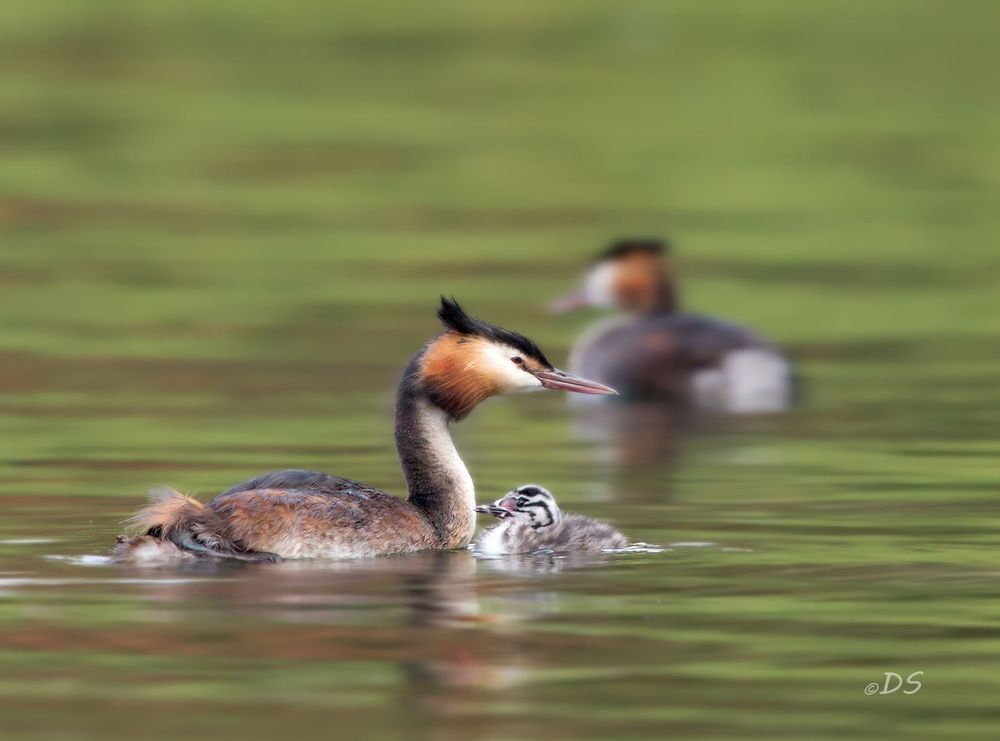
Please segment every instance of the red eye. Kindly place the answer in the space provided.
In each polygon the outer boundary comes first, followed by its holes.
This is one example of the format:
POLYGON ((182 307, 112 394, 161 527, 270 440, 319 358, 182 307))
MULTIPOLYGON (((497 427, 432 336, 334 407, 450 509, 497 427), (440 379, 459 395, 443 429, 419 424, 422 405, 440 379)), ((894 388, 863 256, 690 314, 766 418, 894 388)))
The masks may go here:
POLYGON ((523 358, 519 356, 514 356, 516 357, 511 358, 512 362, 518 365, 524 366, 524 360, 523 358))

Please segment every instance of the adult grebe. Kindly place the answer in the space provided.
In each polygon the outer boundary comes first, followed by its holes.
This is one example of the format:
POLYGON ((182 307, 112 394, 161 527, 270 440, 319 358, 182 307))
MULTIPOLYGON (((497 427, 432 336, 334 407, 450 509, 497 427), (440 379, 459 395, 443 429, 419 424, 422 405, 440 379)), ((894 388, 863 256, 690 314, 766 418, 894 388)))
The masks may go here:
POLYGON ((446 330, 418 352, 407 365, 399 387, 395 419, 395 443, 410 494, 406 500, 347 479, 311 471, 289 470, 269 473, 237 485, 205 504, 169 489, 154 493, 152 503, 133 518, 144 535, 120 540, 113 557, 120 561, 196 556, 250 560, 355 557, 433 549, 450 549, 468 545, 475 529, 475 502, 473 482, 449 435, 448 422, 466 417, 477 404, 496 394, 551 389, 587 394, 614 394, 613 388, 555 369, 535 343, 520 334, 468 316, 456 302, 442 297, 438 315, 446 330))
POLYGON ((477 512, 490 514, 500 519, 500 523, 482 533, 476 542, 477 551, 489 555, 531 553, 541 550, 560 552, 612 550, 626 547, 629 541, 623 534, 606 524, 581 515, 562 513, 550 491, 535 484, 527 484, 514 489, 493 503, 476 507, 477 512))
POLYGON ((581 289, 553 302, 553 309, 559 312, 586 305, 617 308, 627 314, 594 324, 575 344, 570 361, 570 370, 612 385, 625 397, 671 397, 693 402, 696 406, 734 413, 778 412, 792 405, 794 383, 791 363, 778 349, 749 330, 714 318, 681 312, 672 268, 663 258, 667 245, 658 239, 625 239, 612 244, 589 268, 581 289))

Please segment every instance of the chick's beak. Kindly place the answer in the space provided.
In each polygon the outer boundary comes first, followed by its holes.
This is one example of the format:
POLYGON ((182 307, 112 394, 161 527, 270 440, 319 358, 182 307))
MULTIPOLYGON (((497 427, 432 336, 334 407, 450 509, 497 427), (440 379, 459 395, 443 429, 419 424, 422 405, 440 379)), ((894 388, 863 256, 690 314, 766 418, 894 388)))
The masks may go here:
POLYGON ((509 509, 499 506, 500 503, 493 503, 489 504, 476 506, 475 510, 477 513, 488 514, 498 518, 499 519, 503 519, 511 516, 511 512, 509 509))
POLYGON ((615 395, 619 392, 606 385, 557 369, 533 372, 535 376, 541 381, 543 387, 548 389, 594 395, 615 395))

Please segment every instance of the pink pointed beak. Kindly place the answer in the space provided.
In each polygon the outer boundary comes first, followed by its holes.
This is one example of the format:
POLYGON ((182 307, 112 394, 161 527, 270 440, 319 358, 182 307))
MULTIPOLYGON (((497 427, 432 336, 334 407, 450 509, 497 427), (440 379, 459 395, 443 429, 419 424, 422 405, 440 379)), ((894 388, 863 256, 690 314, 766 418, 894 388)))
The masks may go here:
POLYGON ((589 302, 585 293, 581 290, 577 290, 564 295, 550 302, 549 309, 552 313, 564 313, 587 306, 589 302))
POLYGON ((610 387, 600 383, 556 369, 548 371, 537 371, 533 374, 540 380, 544 388, 591 395, 617 395, 617 391, 610 387))
POLYGON ((476 506, 475 511, 478 513, 488 514, 501 519, 511 516, 512 513, 516 511, 516 501, 514 497, 505 497, 495 502, 488 504, 476 506))

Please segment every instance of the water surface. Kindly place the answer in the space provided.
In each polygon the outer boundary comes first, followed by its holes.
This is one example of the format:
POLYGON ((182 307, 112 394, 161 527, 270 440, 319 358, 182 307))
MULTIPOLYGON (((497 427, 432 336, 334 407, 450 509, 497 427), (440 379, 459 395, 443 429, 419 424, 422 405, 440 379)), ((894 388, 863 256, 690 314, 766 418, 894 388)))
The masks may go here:
POLYGON ((1 27, 0 132, 7 143, 0 180, 0 731, 5 738, 364 738, 368 739, 983 738, 995 735, 1000 660, 998 367, 1000 348, 997 156, 1000 108, 989 71, 998 41, 995 3, 888 3, 824 7, 781 0, 764 3, 563 3, 401 7, 393 14, 343 2, 321 10, 184 3, 131 8, 45 3, 21 7, 1 27), (530 334, 558 363, 592 315, 550 318, 543 309, 608 237, 624 232, 674 235, 687 305, 753 325, 791 350, 806 387, 802 407, 782 418, 703 420, 658 407, 614 407, 596 415, 573 410, 556 393, 490 401, 454 431, 484 501, 530 480, 550 487, 566 509, 605 519, 654 548, 588 560, 547 555, 483 560, 465 551, 351 562, 140 570, 103 562, 122 521, 162 482, 204 498, 268 469, 311 467, 403 492, 391 442, 391 389, 406 358, 436 331, 433 310, 439 293, 456 294, 473 312, 530 334), (867 684, 922 670, 923 688, 913 695, 865 696, 867 684))

